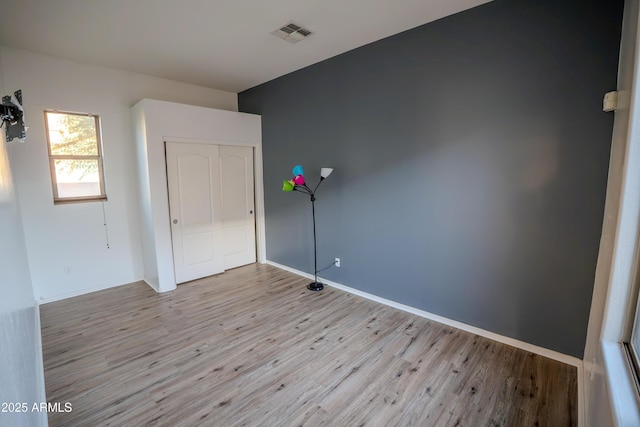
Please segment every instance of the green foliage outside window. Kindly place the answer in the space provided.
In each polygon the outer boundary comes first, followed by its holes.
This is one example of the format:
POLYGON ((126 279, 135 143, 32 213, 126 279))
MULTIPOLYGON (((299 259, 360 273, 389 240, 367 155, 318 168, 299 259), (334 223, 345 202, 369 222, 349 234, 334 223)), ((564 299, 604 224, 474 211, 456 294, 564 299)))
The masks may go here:
MULTIPOLYGON (((95 118, 91 116, 57 113, 48 113, 50 139, 52 155, 73 156, 99 156, 96 128, 95 123, 95 118)), ((80 172, 80 180, 88 175, 94 175, 98 173, 98 165, 96 161, 78 161, 70 159, 68 160, 59 160, 57 163, 57 170, 64 169, 70 174, 80 172)))
POLYGON ((47 126, 52 178, 54 186, 54 201, 62 202, 68 199, 105 199, 102 171, 102 164, 99 123, 97 116, 69 113, 46 111, 45 118, 47 126))

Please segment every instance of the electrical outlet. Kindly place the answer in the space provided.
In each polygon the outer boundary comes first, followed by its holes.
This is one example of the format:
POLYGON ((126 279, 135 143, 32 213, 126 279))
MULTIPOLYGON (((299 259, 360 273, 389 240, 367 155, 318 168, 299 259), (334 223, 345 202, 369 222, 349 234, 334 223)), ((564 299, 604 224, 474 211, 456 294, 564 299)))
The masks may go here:
POLYGON ((340 268, 341 266, 341 262, 340 258, 337 258, 336 256, 334 263, 337 268, 340 268))
POLYGON ((72 275, 72 266, 64 266, 64 273, 67 277, 68 276, 72 275))

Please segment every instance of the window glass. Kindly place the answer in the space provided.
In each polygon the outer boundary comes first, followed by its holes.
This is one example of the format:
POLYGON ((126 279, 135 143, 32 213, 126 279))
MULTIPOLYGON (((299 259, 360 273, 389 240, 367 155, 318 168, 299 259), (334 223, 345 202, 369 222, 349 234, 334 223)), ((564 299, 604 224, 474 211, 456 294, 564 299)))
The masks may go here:
POLYGON ((52 183, 55 203, 97 200, 106 200, 102 160, 102 153, 100 135, 100 122, 98 116, 86 114, 68 113, 53 111, 45 111, 45 121, 46 125, 52 183))
POLYGON ((54 161, 58 194, 58 198, 97 196, 101 195, 100 182, 100 178, 97 160, 86 160, 68 159, 60 160, 56 159, 54 161))
POLYGON ((83 116, 67 114, 47 113, 51 154, 56 155, 89 155, 96 156, 99 154, 95 118, 91 116, 83 116))
POLYGON ((636 307, 635 317, 633 326, 633 330, 630 344, 632 351, 631 353, 635 360, 636 366, 640 367, 640 357, 639 359, 640 351, 640 311, 636 307))

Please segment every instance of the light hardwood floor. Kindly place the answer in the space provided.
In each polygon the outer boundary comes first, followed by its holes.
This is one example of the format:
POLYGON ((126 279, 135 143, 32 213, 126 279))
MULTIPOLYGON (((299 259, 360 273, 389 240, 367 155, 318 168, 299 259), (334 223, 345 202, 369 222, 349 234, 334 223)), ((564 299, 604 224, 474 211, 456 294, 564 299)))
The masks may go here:
POLYGON ((329 287, 318 294, 305 289, 307 280, 270 266, 254 264, 179 286, 176 291, 159 295, 142 283, 119 287, 40 306, 47 396, 49 402, 71 402, 72 412, 49 414, 50 425, 115 426, 165 425, 170 426, 363 426, 576 426, 576 368, 409 314, 329 287))

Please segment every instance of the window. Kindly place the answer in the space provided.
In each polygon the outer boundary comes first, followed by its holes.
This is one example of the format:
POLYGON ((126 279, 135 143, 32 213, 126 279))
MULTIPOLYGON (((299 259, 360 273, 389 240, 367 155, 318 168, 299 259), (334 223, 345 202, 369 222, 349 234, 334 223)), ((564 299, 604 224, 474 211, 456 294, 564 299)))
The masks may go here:
POLYGON ((629 342, 625 343, 632 369, 635 375, 634 378, 636 387, 640 392, 640 320, 640 306, 637 305, 633 321, 632 332, 629 342))
POLYGON ((101 200, 106 200, 102 159, 102 150, 100 134, 100 121, 98 116, 89 114, 83 114, 53 111, 45 111, 45 121, 48 145, 50 169, 52 180, 54 199, 54 203, 62 203, 101 200))

